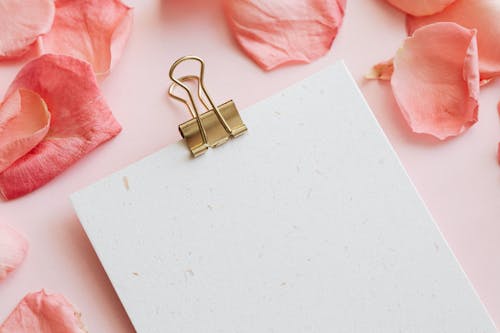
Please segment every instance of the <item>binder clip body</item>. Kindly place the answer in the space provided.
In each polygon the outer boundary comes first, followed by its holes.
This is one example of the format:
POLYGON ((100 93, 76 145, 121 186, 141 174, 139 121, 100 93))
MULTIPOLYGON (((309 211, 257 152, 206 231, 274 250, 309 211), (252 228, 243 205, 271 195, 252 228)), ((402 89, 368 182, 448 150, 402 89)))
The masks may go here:
POLYGON ((213 148, 223 144, 229 140, 229 138, 240 136, 246 132, 247 128, 243 122, 233 101, 231 100, 217 106, 208 93, 204 85, 204 63, 202 59, 194 56, 186 56, 177 60, 170 69, 169 75, 173 82, 169 89, 169 95, 173 98, 185 104, 193 118, 179 125, 179 130, 182 136, 185 140, 193 156, 198 157, 207 151, 209 147, 213 148), (189 75, 178 78, 174 78, 174 72, 177 66, 181 63, 190 60, 200 62, 200 76, 189 75), (198 98, 201 104, 207 110, 200 114, 192 93, 185 83, 190 81, 196 81, 198 88, 198 98), (188 93, 189 101, 174 94, 175 89, 178 85, 188 93), (207 101, 203 98, 203 94, 206 97, 207 101))

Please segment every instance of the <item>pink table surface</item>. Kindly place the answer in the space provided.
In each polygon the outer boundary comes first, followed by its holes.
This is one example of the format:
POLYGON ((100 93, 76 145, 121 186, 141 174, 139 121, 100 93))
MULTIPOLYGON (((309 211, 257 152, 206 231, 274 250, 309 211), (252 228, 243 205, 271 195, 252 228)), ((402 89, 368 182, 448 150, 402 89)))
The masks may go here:
MULTIPOLYGON (((75 215, 68 198, 71 193, 118 169, 179 139, 176 125, 186 118, 185 111, 169 100, 165 93, 169 83, 168 69, 173 60, 185 54, 201 55, 207 62, 206 80, 212 95, 220 102, 233 97, 241 109, 254 103, 340 59, 344 59, 360 85, 369 103, 450 245, 496 323, 500 324, 500 190, 500 170, 495 155, 500 133, 496 104, 500 98, 500 82, 494 82, 483 89, 481 95, 480 121, 464 135, 442 143, 427 137, 412 134, 404 122, 386 83, 365 82, 362 77, 374 63, 391 57, 405 36, 403 15, 380 0, 349 0, 345 23, 330 53, 313 64, 288 67, 268 73, 262 71, 242 54, 229 33, 217 1, 193 0, 128 0, 135 8, 135 27, 125 54, 114 72, 101 84, 104 94, 124 129, 117 138, 101 147, 48 185, 32 194, 11 202, 0 202, 0 221, 13 224, 30 238, 31 250, 23 266, 0 285, 0 322, 26 293, 44 288, 65 294, 81 311, 89 332, 134 332, 133 328, 75 215)), ((19 69, 20 65, 0 64, 0 91, 4 91, 19 69)))

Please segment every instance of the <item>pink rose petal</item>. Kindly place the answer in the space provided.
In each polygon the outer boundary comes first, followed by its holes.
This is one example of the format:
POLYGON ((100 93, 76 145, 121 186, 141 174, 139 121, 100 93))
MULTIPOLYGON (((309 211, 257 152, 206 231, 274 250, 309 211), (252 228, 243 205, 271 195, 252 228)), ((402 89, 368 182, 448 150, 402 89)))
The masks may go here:
POLYGON ((46 35, 41 38, 40 46, 41 52, 67 55, 87 61, 92 64, 94 71, 99 75, 104 75, 108 73, 120 58, 131 31, 133 16, 133 10, 118 0, 56 0, 56 14, 52 30, 46 35))
POLYGON ((81 158, 101 144, 117 135, 121 128, 114 118, 99 89, 91 66, 86 62, 71 57, 59 55, 45 55, 27 64, 20 72, 10 87, 7 96, 19 89, 27 89, 38 93, 46 103, 51 114, 51 123, 49 133, 36 147, 14 163, 0 174, 0 191, 6 199, 12 199, 28 193, 45 184, 64 171, 81 158))
POLYGON ((416 16, 422 16, 434 14, 440 12, 456 0, 386 0, 395 7, 409 14, 416 16))
POLYGON ((417 133, 426 133, 441 139, 458 135, 471 126, 477 121, 479 85, 478 56, 475 30, 470 30, 453 23, 436 23, 415 31, 413 37, 409 37, 394 58, 394 72, 391 79, 391 84, 395 98, 403 114, 413 131, 417 133))
MULTIPOLYGON (((0 281, 6 278, 7 275, 18 267, 22 263, 26 256, 28 249, 28 243, 25 237, 11 227, 5 224, 0 224, 0 281)), ((4 332, 0 330, 1 333, 4 332)))
POLYGON ((342 23, 346 4, 346 0, 290 0, 286 1, 276 0, 225 0, 225 8, 230 27, 238 43, 249 56, 261 67, 267 71, 282 65, 294 63, 308 63, 320 57, 328 52, 335 38, 342 23))
POLYGON ((38 37, 48 32, 52 25, 55 9, 54 0, 0 0, 0 60, 3 58, 12 58, 21 56, 27 52, 32 44, 36 41, 38 37))
POLYGON ((14 162, 35 147, 45 136, 49 130, 50 114, 45 103, 39 95, 29 90, 20 89, 16 91, 10 96, 6 100, 0 107, 0 173, 14 162))
POLYGON ((41 291, 29 294, 20 302, 0 327, 0 333, 87 333, 81 320, 81 314, 68 302, 64 296, 57 294, 49 294, 42 290, 41 291))
POLYGON ((408 33, 411 34, 417 29, 425 25, 437 22, 454 22, 467 28, 473 29, 477 29, 477 38, 479 57, 479 67, 481 75, 481 79, 488 79, 500 75, 500 49, 499 45, 500 35, 500 0, 457 0, 442 12, 432 16, 419 18, 410 16, 407 16, 407 25, 408 33))

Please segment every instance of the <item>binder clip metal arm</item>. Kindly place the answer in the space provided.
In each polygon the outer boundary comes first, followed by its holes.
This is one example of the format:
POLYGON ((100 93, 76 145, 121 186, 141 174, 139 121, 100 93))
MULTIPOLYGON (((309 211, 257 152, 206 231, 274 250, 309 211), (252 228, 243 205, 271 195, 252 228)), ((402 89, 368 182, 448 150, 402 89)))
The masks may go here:
POLYGON ((170 87, 168 92, 171 97, 185 104, 193 118, 178 126, 183 139, 184 137, 193 156, 198 157, 207 151, 209 147, 213 148, 223 144, 231 137, 236 137, 245 133, 248 129, 243 122, 235 105, 232 100, 226 102, 221 105, 217 106, 208 93, 204 84, 204 72, 205 64, 201 58, 194 56, 185 56, 174 62, 169 71, 169 76, 173 82, 170 87), (199 76, 193 75, 189 75, 178 78, 174 77, 175 70, 179 64, 191 60, 196 61, 200 63, 200 72, 199 76), (198 99, 206 110, 206 112, 200 114, 197 104, 191 91, 185 83, 189 81, 196 81, 198 88, 198 99), (178 85, 187 92, 189 100, 180 97, 173 92, 178 85), (208 102, 204 100, 203 94, 208 102))

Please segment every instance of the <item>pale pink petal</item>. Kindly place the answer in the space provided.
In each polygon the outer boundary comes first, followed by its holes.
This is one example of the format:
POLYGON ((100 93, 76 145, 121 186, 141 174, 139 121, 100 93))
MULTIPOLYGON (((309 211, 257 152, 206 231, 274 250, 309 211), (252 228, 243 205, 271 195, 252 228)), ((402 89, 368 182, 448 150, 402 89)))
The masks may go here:
POLYGON ((110 71, 120 57, 131 31, 133 16, 133 10, 118 0, 56 0, 56 14, 52 30, 46 35, 41 38, 40 47, 42 53, 64 54, 84 60, 92 64, 94 71, 99 75, 105 75, 110 71))
POLYGON ((81 314, 76 310, 72 304, 67 301, 65 297, 59 294, 49 294, 44 290, 26 295, 20 303, 16 307, 0 327, 0 333, 87 333, 81 320, 81 314))
POLYGON ((474 124, 477 120, 479 85, 478 56, 475 30, 470 30, 453 23, 436 23, 415 31, 413 37, 409 37, 394 58, 394 72, 391 80, 391 84, 395 98, 405 118, 414 132, 430 134, 440 139, 458 135, 474 124))
POLYGON ((0 0, 0 60, 3 58, 12 58, 20 56, 26 53, 39 36, 46 33, 50 30, 54 17, 55 8, 54 5, 54 0, 0 0))
POLYGON ((394 70, 393 59, 391 59, 391 60, 383 62, 380 63, 374 66, 373 67, 369 73, 365 75, 366 80, 367 79, 389 80, 390 80, 392 76, 394 70))
POLYGON ((20 72, 9 89, 8 96, 13 92, 19 89, 27 89, 38 93, 46 103, 51 114, 51 123, 49 132, 43 140, 33 149, 14 163, 0 174, 0 191, 6 199, 12 199, 28 193, 40 187, 64 171, 81 158, 101 144, 117 135, 121 128, 114 118, 100 91, 91 67, 88 63, 71 57, 59 55, 45 55, 27 64, 20 72))
POLYGON ((500 49, 499 45, 500 35, 500 0, 457 0, 442 12, 428 17, 418 17, 407 16, 407 28, 410 35, 417 29, 425 25, 437 22, 454 22, 467 28, 477 30, 477 38, 479 58, 479 67, 481 75, 481 79, 488 79, 500 75, 500 49))
POLYGON ((416 16, 422 16, 434 14, 440 12, 456 0, 386 0, 395 7, 409 14, 416 16))
POLYGON ((0 281, 6 278, 8 274, 16 269, 24 260, 28 251, 28 243, 25 237, 8 225, 4 224, 0 224, 0 281))
POLYGON ((230 27, 237 41, 244 51, 261 67, 266 70, 270 70, 281 65, 295 63, 308 63, 320 57, 328 52, 335 38, 342 23, 346 4, 346 0, 225 0, 225 9, 230 27))
POLYGON ((45 103, 39 95, 29 90, 21 89, 16 91, 10 96, 6 100, 0 107, 0 173, 14 162, 35 147, 45 136, 48 133, 50 121, 50 114, 45 103))

